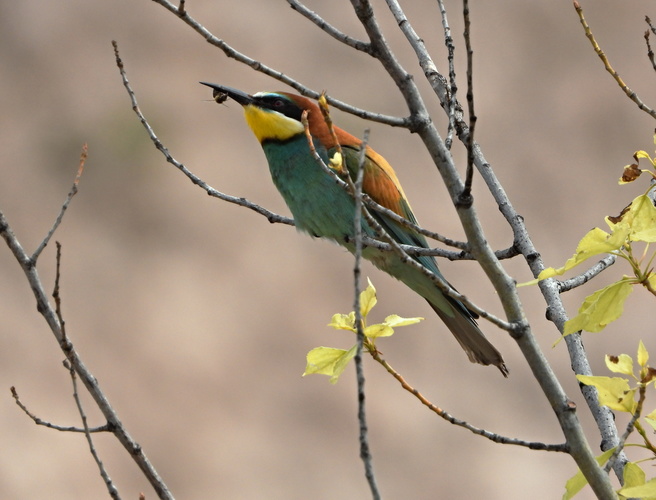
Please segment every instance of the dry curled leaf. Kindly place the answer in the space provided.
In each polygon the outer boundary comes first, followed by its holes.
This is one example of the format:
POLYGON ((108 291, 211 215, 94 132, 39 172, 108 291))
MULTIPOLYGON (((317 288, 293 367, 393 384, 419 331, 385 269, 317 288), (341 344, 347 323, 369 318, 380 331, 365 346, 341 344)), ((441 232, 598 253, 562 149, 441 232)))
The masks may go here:
POLYGON ((632 182, 638 178, 642 174, 642 170, 638 167, 639 166, 635 163, 625 166, 622 176, 620 180, 621 183, 627 183, 632 182))
POLYGON ((622 210, 618 216, 608 216, 608 220, 614 224, 618 223, 622 220, 624 215, 628 212, 631 207, 631 203, 623 209, 622 210))

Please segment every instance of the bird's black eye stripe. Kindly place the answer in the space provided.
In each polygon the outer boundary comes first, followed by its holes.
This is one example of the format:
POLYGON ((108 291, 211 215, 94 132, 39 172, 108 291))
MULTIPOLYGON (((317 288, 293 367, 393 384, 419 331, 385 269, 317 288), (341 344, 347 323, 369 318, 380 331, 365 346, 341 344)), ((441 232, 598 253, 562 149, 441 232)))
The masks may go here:
POLYGON ((300 121, 303 110, 295 103, 287 98, 271 94, 256 97, 256 103, 263 108, 270 109, 280 113, 290 118, 300 121))

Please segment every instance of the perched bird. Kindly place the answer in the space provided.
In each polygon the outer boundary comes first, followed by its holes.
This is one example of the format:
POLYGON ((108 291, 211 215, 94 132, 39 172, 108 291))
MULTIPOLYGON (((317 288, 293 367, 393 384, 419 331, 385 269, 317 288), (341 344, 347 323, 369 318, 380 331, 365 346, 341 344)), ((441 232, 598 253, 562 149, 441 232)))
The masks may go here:
MULTIPOLYGON (((222 103, 229 97, 243 107, 246 120, 264 150, 273 181, 293 215, 297 228, 313 236, 332 240, 354 252, 354 198, 338 185, 312 155, 301 119, 306 109, 309 128, 315 149, 327 165, 337 150, 337 145, 316 103, 308 98, 284 92, 261 92, 251 95, 229 87, 201 82, 214 90, 215 101, 222 103)), ((361 254, 376 266, 404 283, 414 291, 425 298, 456 338, 471 362, 495 366, 507 377, 508 371, 500 352, 484 337, 475 320, 478 316, 459 301, 445 295, 435 283, 417 269, 403 262, 396 253, 366 246, 361 254)), ((416 220, 395 173, 386 160, 367 146, 364 166, 363 191, 379 204, 412 222, 416 220)), ((424 236, 375 211, 371 214, 398 243, 429 248, 424 236)), ((359 152, 362 141, 341 129, 333 127, 336 138, 341 146, 343 159, 351 177, 355 178, 359 152)), ((438 276, 442 277, 434 258, 430 256, 416 256, 416 260, 438 276)), ((374 237, 375 233, 363 218, 362 226, 363 234, 374 237)))

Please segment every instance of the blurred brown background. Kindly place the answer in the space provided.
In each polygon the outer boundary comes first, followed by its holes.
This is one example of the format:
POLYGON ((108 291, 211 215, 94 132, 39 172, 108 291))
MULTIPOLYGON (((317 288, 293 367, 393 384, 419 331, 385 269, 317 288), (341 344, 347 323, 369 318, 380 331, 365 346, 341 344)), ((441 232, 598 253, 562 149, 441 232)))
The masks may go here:
MULTIPOLYGON (((174 16, 150 1, 0 0, 0 151, 0 206, 24 246, 32 252, 51 225, 76 173, 81 144, 89 143, 89 159, 79 190, 55 238, 63 243, 63 306, 70 336, 122 418, 176 496, 182 499, 369 498, 358 450, 354 370, 352 366, 335 387, 323 376, 302 377, 307 350, 322 344, 349 348, 354 338, 325 327, 333 313, 351 310, 351 257, 336 246, 308 238, 249 211, 212 199, 166 163, 150 142, 131 109, 113 59, 111 40, 116 39, 142 110, 174 156, 216 188, 288 214, 269 177, 265 158, 233 102, 219 108, 198 80, 213 81, 250 91, 282 89, 281 85, 225 57, 174 16)), ((616 213, 646 185, 618 187, 616 180, 635 149, 652 150, 653 121, 622 94, 591 49, 570 1, 474 2, 472 14, 476 72, 477 137, 548 264, 558 265, 571 255, 580 237, 609 213, 616 213)), ((4 245, 0 252, 0 498, 10 499, 106 498, 106 493, 83 436, 36 427, 15 405, 8 391, 13 384, 29 408, 40 417, 63 426, 79 423, 61 353, 40 315, 18 265, 4 245)), ((378 366, 366 360, 370 440, 379 484, 385 498, 558 498, 576 466, 567 456, 497 445, 449 425, 423 408, 378 366)), ((487 324, 484 328, 506 357, 512 376, 506 381, 493 369, 471 365, 426 303, 383 273, 365 268, 380 292, 374 319, 393 313, 427 317, 420 325, 403 329, 380 345, 389 362, 432 401, 457 416, 492 431, 529 440, 562 441, 558 425, 512 340, 487 324)), ((280 1, 188 1, 188 12, 233 47, 314 87, 367 109, 404 115, 404 104, 376 62, 333 41, 280 1)), ((422 224, 451 237, 463 235, 436 171, 416 137, 335 112, 337 123, 356 134, 371 126, 371 144, 393 164, 422 224)), ((654 104, 654 77, 642 38, 650 2, 584 2, 588 20, 618 72, 649 103, 654 104)), ((641 316, 652 306, 644 291, 635 290, 623 319, 586 342, 593 367, 604 375, 603 353, 635 352, 639 337, 654 351, 652 324, 641 316)), ((557 333, 544 319, 544 305, 536 288, 521 289, 537 337, 579 410, 596 451, 599 440, 570 371, 563 343, 552 349, 557 333)), ((126 452, 110 436, 95 436, 100 455, 124 498, 155 497, 126 452)), ((472 263, 443 263, 445 274, 460 290, 498 315, 502 312, 480 269, 472 263)), ((406 12, 446 72, 440 18, 434 1, 414 1, 406 12)), ((477 178, 476 202, 490 240, 497 248, 509 246, 512 236, 477 178)), ((376 2, 378 17, 392 46, 425 91, 421 73, 383 2, 376 2)), ((346 1, 308 3, 344 31, 362 38, 363 32, 346 1)), ((53 289, 54 241, 41 256, 38 267, 47 290, 53 289)), ((447 2, 459 56, 463 56, 461 3, 447 2)), ((507 264, 520 282, 532 278, 520 259, 507 264)), ((572 314, 591 287, 565 297, 572 314)), ((446 121, 433 101, 434 118, 444 134, 446 121)), ((87 404, 91 425, 102 424, 99 413, 87 404)), ((601 283, 628 271, 617 265, 601 283)), ((466 92, 462 59, 459 63, 462 96, 466 92)))

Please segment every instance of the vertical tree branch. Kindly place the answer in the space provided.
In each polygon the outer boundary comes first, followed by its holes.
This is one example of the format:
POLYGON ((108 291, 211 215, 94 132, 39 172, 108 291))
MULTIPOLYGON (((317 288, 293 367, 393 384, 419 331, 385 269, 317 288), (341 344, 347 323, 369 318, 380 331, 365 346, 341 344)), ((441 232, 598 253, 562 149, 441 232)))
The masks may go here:
POLYGON ((445 46, 447 47, 447 56, 449 71, 448 100, 448 106, 446 106, 448 118, 448 127, 445 142, 446 148, 450 150, 453 142, 453 135, 455 132, 455 113, 457 102, 457 85, 455 69, 455 47, 451 33, 446 10, 443 0, 438 0, 439 7, 443 26, 445 46))
POLYGON ((353 274, 354 278, 354 301, 355 323, 357 331, 357 350, 354 357, 356 370, 358 401, 358 411, 360 455, 365 467, 365 475, 374 500, 380 500, 381 497, 374 472, 371 453, 369 445, 365 402, 366 398, 365 387, 365 381, 362 358, 363 348, 365 338, 364 334, 360 304, 360 288, 361 270, 360 266, 362 255, 362 212, 363 208, 362 195, 362 189, 366 148, 368 140, 369 130, 365 130, 360 152, 357 176, 354 185, 354 200, 355 204, 354 215, 354 227, 355 243, 354 266, 353 274))
POLYGON ((460 203, 467 204, 473 203, 471 192, 474 171, 473 167, 474 159, 473 147, 475 127, 477 119, 474 108, 473 73, 473 51, 471 43, 470 18, 469 4, 467 0, 463 0, 464 36, 467 58, 467 92, 466 96, 468 107, 470 133, 466 144, 467 152, 467 166, 464 190, 460 196, 460 203))

